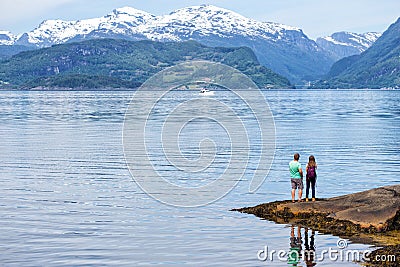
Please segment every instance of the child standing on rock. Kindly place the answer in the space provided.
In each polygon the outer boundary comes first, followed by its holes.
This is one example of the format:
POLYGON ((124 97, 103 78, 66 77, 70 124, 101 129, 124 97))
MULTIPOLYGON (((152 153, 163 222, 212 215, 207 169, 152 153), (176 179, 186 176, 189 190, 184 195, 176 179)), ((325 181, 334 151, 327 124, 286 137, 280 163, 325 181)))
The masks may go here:
POLYGON ((309 155, 309 160, 306 166, 306 173, 307 171, 306 178, 306 201, 309 201, 309 192, 310 186, 311 184, 312 194, 312 201, 315 201, 315 189, 317 173, 316 174, 317 167, 316 160, 315 162, 315 158, 312 154, 310 157, 309 155))

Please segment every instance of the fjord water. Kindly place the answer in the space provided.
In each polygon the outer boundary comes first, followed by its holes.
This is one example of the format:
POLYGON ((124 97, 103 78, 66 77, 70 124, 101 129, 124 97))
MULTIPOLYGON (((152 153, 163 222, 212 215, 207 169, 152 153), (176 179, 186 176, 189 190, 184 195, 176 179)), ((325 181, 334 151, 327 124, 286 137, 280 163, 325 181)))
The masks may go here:
MULTIPOLYGON (((276 129, 276 151, 271 170, 266 180, 256 193, 248 193, 250 178, 246 175, 229 194, 212 204, 197 208, 177 208, 160 203, 142 191, 131 178, 124 159, 122 140, 122 130, 125 111, 132 96, 132 92, 0 92, 0 215, 0 264, 4 266, 138 266, 142 265, 233 266, 287 266, 289 262, 276 259, 263 262, 257 259, 257 252, 265 248, 289 251, 291 227, 261 220, 253 216, 229 211, 230 209, 254 205, 269 201, 288 199, 290 190, 287 165, 295 151, 302 155, 300 162, 305 165, 308 154, 314 154, 319 165, 317 191, 318 197, 330 197, 400 182, 400 111, 399 107, 400 91, 340 91, 289 91, 264 91, 275 119, 276 129)), ((338 238, 316 232, 315 237, 316 253, 330 248, 335 249, 338 238)), ((323 266, 353 266, 353 262, 333 261, 328 258, 316 264, 323 266)), ((351 243, 347 249, 365 250, 370 246, 351 243)), ((202 127, 195 130, 200 135, 209 134, 210 128, 202 127)), ((185 179, 175 173, 171 180, 181 181, 185 179)), ((190 150, 186 150, 185 155, 190 156, 190 150)), ((198 156, 198 151, 193 151, 193 156, 198 156)))

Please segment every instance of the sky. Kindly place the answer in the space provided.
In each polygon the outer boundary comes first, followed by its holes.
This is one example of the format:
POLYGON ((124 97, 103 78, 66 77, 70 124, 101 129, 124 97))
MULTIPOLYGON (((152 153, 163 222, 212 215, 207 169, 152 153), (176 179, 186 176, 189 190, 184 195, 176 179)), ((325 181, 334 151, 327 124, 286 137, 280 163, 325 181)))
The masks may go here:
POLYGON ((370 31, 383 32, 400 17, 400 0, 394 0, 272 0, 153 0, 0 0, 0 30, 7 30, 15 34, 19 34, 35 29, 43 20, 50 19, 75 20, 99 17, 106 15, 116 8, 129 6, 157 15, 167 14, 176 9, 189 6, 205 4, 209 4, 229 9, 247 17, 262 21, 276 22, 301 28, 306 35, 313 39, 318 37, 327 36, 339 31, 347 31, 361 33, 370 31))

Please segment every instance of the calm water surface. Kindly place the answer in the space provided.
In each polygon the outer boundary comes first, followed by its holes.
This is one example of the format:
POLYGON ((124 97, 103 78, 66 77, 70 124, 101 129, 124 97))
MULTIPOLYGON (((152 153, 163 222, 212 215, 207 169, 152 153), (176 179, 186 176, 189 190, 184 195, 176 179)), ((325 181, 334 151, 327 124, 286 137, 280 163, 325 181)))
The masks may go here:
MULTIPOLYGON (((248 172, 228 195, 212 204, 198 208, 176 208, 162 204, 145 194, 133 181, 125 163, 122 142, 122 130, 125 111, 132 96, 132 92, 0 92, 0 215, 0 266, 138 266, 142 265, 231 266, 288 266, 288 261, 262 261, 257 260, 257 252, 265 248, 289 251, 293 235, 298 236, 298 230, 284 225, 278 225, 252 216, 228 211, 233 208, 255 205, 264 202, 289 198, 290 188, 287 172, 287 165, 295 151, 299 152, 304 165, 309 154, 314 154, 319 165, 317 192, 319 197, 329 197, 396 183, 400 183, 400 107, 400 91, 269 91, 265 94, 275 118, 277 138, 275 158, 269 175, 259 190, 253 194, 248 192, 251 177, 248 172)), ((316 233, 300 229, 303 248, 312 235, 316 252, 336 247, 337 237, 316 233)), ((352 262, 333 262, 326 258, 316 266, 354 266, 352 262)), ((196 131, 199 136, 207 136, 213 128, 202 127, 196 131)), ((367 250, 368 245, 350 244, 348 249, 367 250)), ((170 179, 178 182, 184 180, 177 172, 170 179)), ((190 157, 190 148, 183 153, 190 157)), ((170 170, 170 166, 165 166, 164 173, 170 170)), ((221 172, 217 165, 215 173, 221 172)))

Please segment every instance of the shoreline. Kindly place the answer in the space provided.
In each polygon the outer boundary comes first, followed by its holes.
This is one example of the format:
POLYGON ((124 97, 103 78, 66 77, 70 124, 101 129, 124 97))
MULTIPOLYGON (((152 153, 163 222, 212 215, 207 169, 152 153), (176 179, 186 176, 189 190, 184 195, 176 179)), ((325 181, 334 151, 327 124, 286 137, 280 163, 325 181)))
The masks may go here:
POLYGON ((298 225, 310 228, 326 234, 331 234, 342 238, 346 238, 353 242, 374 245, 382 248, 377 249, 371 255, 373 259, 375 255, 384 254, 389 255, 396 254, 396 261, 391 265, 386 262, 376 262, 364 263, 368 266, 397 266, 400 261, 400 184, 391 186, 377 188, 357 193, 326 199, 318 199, 314 202, 306 202, 276 201, 262 204, 252 207, 248 207, 230 210, 254 215, 260 218, 275 222, 279 224, 287 224, 298 225))

